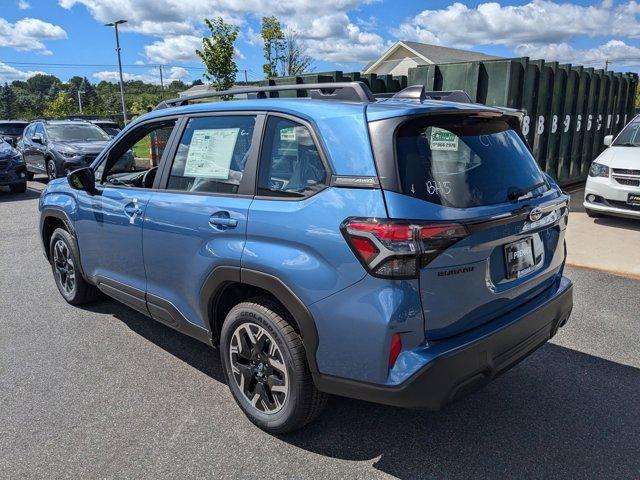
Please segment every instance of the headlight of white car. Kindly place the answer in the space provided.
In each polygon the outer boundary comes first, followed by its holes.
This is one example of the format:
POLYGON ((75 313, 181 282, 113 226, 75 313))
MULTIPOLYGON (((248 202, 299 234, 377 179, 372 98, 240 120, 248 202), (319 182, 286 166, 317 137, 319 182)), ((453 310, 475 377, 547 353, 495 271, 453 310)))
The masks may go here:
POLYGON ((594 177, 609 177, 609 167, 595 162, 593 162, 590 168, 589 172, 589 176, 594 177))

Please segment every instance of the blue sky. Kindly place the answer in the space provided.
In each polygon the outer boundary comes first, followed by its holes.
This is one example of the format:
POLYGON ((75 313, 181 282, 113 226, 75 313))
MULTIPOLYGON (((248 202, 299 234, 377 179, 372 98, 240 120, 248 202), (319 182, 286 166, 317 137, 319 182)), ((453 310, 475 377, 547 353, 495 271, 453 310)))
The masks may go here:
POLYGON ((121 18, 129 20, 121 35, 124 70, 127 77, 158 82, 158 65, 163 64, 165 77, 191 81, 201 77, 202 66, 193 53, 205 31, 201 18, 220 15, 241 28, 241 34, 237 44, 237 63, 242 75, 254 80, 262 77, 262 48, 258 34, 260 15, 276 15, 286 28, 296 31, 315 60, 315 70, 359 70, 367 61, 376 58, 397 40, 404 39, 471 49, 502 56, 527 56, 602 68, 607 58, 616 71, 638 71, 640 66, 640 5, 632 1, 614 2, 610 0, 599 2, 577 1, 563 3, 547 0, 501 3, 400 0, 188 0, 3 0, 0 9, 0 82, 27 78, 37 72, 53 73, 63 79, 82 74, 93 81, 116 79, 114 32, 102 24, 121 18))

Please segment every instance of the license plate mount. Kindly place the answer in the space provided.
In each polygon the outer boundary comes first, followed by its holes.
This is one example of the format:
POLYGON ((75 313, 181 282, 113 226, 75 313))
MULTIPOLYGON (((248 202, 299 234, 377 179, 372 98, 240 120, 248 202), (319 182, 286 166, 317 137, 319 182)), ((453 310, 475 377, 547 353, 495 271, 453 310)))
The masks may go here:
POLYGON ((640 206, 640 192, 639 194, 629 193, 628 196, 627 200, 627 204, 631 205, 632 206, 640 206))
POLYGON ((511 243, 504 246, 505 259, 506 265, 506 273, 507 279, 516 279, 530 272, 535 265, 535 257, 533 249, 533 237, 528 237, 511 243))

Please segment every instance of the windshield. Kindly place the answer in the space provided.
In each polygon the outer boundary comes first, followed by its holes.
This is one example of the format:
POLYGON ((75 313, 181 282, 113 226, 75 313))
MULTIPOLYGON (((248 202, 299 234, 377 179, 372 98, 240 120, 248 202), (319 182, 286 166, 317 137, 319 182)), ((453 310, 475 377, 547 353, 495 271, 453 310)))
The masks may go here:
POLYGON ((549 188, 542 172, 519 135, 501 120, 457 116, 452 118, 418 118, 404 123, 398 130, 396 137, 396 148, 399 174, 404 194, 445 206, 461 208, 496 204, 539 195, 549 188))
POLYGON ((55 125, 47 125, 47 133, 51 140, 63 142, 80 142, 103 141, 109 140, 109 136, 102 130, 94 125, 88 124, 59 124, 55 125))
POLYGON ((21 136, 25 128, 25 125, 17 124, 19 125, 5 124, 0 124, 0 135, 21 136))
POLYGON ((633 120, 622 130, 615 140, 612 145, 617 146, 640 146, 640 137, 639 133, 640 129, 640 120, 633 120))
POLYGON ((120 129, 118 127, 106 126, 100 126, 100 128, 104 131, 110 136, 112 137, 116 135, 120 132, 120 129))

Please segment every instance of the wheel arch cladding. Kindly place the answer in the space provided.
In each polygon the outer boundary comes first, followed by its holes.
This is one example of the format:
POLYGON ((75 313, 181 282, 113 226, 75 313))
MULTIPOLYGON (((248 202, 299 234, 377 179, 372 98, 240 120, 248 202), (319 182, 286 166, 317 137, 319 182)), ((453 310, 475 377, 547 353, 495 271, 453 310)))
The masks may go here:
POLYGON ((219 344, 219 333, 224 318, 221 314, 226 315, 233 305, 246 300, 266 293, 283 308, 288 320, 292 322, 292 326, 300 333, 304 347, 310 372, 317 372, 316 352, 318 344, 318 336, 314 320, 306 306, 302 302, 279 278, 263 272, 235 267, 218 267, 211 272, 203 285, 200 294, 200 303, 204 318, 209 319, 213 345, 219 344), (236 295, 232 296, 235 301, 225 303, 225 293, 230 293, 230 287, 236 288, 236 295))

